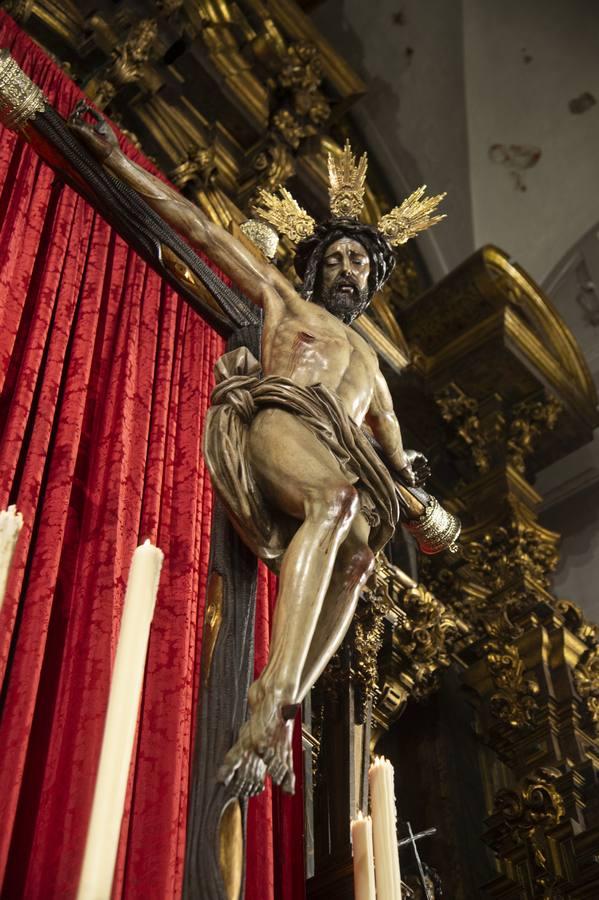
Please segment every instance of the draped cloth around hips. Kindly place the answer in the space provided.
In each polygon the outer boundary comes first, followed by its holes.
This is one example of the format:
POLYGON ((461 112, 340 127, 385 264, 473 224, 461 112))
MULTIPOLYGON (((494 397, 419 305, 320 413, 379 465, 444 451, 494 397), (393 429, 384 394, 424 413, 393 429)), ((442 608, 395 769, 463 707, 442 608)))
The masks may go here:
POLYGON ((375 553, 387 543, 399 519, 400 509, 396 486, 389 472, 364 432, 350 417, 336 394, 321 384, 305 387, 281 376, 262 376, 259 364, 247 348, 243 347, 222 355, 215 367, 216 386, 212 394, 204 432, 204 455, 214 485, 226 506, 237 530, 255 554, 276 569, 289 541, 290 534, 283 517, 278 516, 263 496, 252 472, 247 445, 251 423, 260 409, 279 408, 296 416, 331 452, 349 481, 359 492, 362 511, 371 526, 370 545, 375 553))

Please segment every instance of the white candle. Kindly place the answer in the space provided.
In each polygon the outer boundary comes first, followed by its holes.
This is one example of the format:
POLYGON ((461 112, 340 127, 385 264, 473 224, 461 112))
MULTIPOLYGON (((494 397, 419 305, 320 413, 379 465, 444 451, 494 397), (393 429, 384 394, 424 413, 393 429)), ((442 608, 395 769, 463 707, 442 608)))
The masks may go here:
POLYGON ((378 900, 401 900, 401 886, 398 848, 396 830, 396 813, 393 768, 390 762, 383 757, 376 757, 369 770, 369 785, 371 800, 376 886, 378 900))
POLYGON ((371 816, 364 817, 360 810, 356 819, 351 820, 351 833, 354 882, 354 900, 376 900, 372 826, 371 816))
POLYGON ((135 550, 129 574, 107 710, 97 778, 77 896, 77 900, 110 900, 113 877, 125 800, 126 789, 141 696, 151 620, 153 616, 163 557, 162 551, 147 541, 135 550))
POLYGON ((12 505, 6 510, 0 511, 0 612, 3 605, 7 583, 14 551, 23 523, 23 518, 21 513, 16 511, 16 507, 12 505))

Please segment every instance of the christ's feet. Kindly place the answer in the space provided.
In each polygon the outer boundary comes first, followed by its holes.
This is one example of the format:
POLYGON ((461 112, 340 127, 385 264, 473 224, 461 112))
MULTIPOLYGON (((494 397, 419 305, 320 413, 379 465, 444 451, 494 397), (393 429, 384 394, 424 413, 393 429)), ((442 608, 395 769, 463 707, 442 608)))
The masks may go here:
POLYGON ((237 742, 227 754, 218 774, 218 779, 228 785, 237 796, 246 797, 255 795, 263 789, 265 777, 269 774, 275 784, 280 785, 285 792, 293 794, 295 785, 292 755, 292 738, 295 707, 283 707, 272 698, 272 692, 262 690, 259 682, 252 685, 249 696, 251 709, 250 719, 241 727, 237 742))

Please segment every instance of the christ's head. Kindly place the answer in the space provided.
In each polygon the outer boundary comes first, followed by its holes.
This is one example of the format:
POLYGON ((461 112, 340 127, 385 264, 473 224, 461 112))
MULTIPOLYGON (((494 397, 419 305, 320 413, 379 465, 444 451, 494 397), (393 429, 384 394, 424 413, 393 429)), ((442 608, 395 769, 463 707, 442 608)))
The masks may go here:
POLYGON ((303 280, 301 292, 306 298, 322 306, 348 325, 367 308, 373 295, 380 289, 392 271, 395 261, 393 250, 381 234, 370 226, 351 219, 335 219, 316 228, 314 233, 298 246, 295 262, 296 270, 303 280))

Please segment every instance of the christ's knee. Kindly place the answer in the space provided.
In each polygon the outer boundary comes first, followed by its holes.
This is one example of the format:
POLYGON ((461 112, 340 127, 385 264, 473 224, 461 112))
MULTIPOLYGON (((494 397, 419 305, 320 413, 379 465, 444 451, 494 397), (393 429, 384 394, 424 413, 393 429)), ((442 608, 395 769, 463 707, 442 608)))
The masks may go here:
POLYGON ((308 497, 305 503, 306 517, 334 530, 338 529, 347 532, 358 511, 359 505, 359 499, 357 490, 349 484, 332 485, 308 497))

